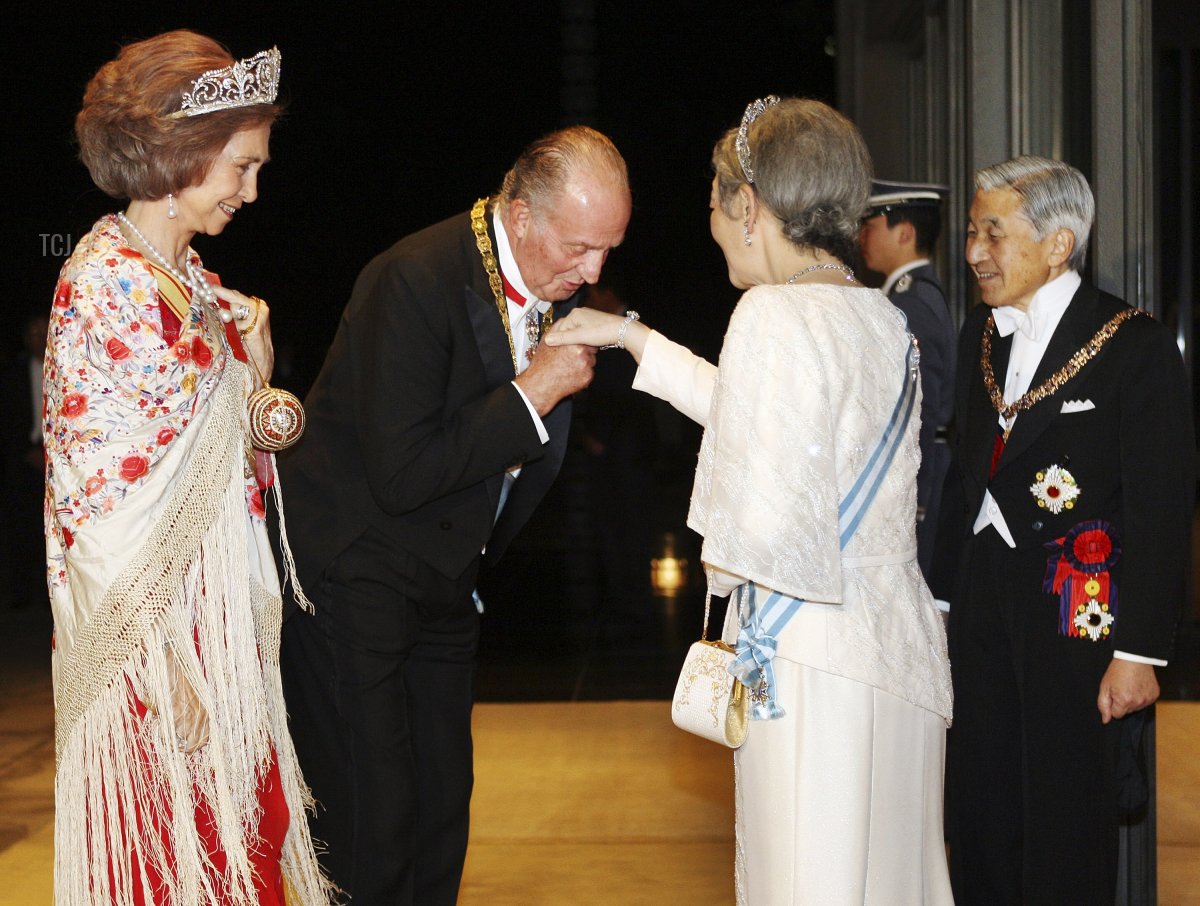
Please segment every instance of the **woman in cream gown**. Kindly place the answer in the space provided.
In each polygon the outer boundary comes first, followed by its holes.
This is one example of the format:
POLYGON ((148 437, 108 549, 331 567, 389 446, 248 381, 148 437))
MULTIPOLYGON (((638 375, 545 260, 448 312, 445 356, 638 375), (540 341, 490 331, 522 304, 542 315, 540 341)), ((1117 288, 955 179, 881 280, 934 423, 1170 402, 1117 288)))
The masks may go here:
POLYGON ((952 711, 943 625, 916 561, 915 525, 919 419, 909 417, 874 499, 842 549, 838 507, 864 471, 916 365, 903 316, 882 294, 859 284, 844 263, 852 253, 872 174, 869 156, 854 124, 819 101, 769 98, 749 105, 740 129, 731 130, 714 147, 711 227, 735 286, 746 290, 731 317, 717 368, 636 321, 580 308, 559 324, 546 342, 622 346, 640 362, 634 387, 662 398, 705 427, 687 524, 704 537, 702 556, 713 593, 723 595, 750 581, 759 603, 775 592, 794 601, 794 613, 773 639, 749 631, 735 603, 727 613, 724 638, 744 655, 770 664, 770 687, 758 688, 747 742, 735 752, 737 828, 735 866, 737 902, 751 905, 951 904, 942 833, 942 783, 946 727, 952 711))

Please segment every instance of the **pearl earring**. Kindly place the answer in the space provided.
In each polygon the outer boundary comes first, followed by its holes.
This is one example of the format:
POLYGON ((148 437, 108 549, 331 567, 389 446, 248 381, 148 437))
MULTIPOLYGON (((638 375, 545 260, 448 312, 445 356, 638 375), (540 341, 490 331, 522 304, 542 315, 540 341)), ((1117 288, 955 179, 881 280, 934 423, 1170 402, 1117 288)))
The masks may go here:
POLYGON ((174 197, 172 193, 168 193, 167 198, 168 202, 167 213, 168 218, 173 219, 177 218, 177 213, 174 202, 174 197))
POLYGON ((743 227, 744 239, 744 244, 748 246, 752 245, 752 240, 750 234, 748 218, 744 223, 743 227))

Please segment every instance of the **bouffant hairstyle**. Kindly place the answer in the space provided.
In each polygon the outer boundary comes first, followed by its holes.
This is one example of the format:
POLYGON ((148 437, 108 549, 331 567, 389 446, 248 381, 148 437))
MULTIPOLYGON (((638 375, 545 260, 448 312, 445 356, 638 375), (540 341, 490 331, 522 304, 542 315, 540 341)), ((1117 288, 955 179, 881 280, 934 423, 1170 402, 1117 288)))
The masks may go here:
POLYGON ((224 68, 236 62, 227 50, 214 40, 187 30, 177 30, 124 46, 116 58, 102 67, 88 84, 74 125, 80 156, 96 185, 109 196, 134 200, 155 200, 203 181, 218 155, 236 132, 275 122, 281 111, 277 104, 260 104, 172 119, 195 79, 208 70, 224 68))
POLYGON ((505 176, 498 194, 502 202, 506 204, 518 199, 526 201, 534 211, 541 213, 552 207, 555 200, 575 177, 586 174, 599 178, 615 188, 629 190, 626 162, 610 139, 590 127, 576 125, 554 132, 539 139, 525 149, 505 176))
MULTIPOLYGON (((800 249, 821 249, 844 262, 855 258, 862 217, 866 213, 873 168, 870 155, 856 125, 823 102, 808 99, 786 98, 766 108, 749 127, 747 138, 754 180, 751 186, 760 200, 782 224, 785 237, 800 249)), ((733 128, 715 144, 712 159, 722 208, 728 216, 738 217, 733 208, 740 185, 748 183, 738 159, 735 144, 739 129, 733 128)))

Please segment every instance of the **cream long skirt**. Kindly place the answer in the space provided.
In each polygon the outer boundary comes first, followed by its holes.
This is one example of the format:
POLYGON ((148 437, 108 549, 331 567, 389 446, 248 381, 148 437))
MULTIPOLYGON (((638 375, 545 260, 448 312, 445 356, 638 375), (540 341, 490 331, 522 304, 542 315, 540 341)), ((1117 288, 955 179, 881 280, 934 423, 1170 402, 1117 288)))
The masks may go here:
POLYGON ((777 658, 773 667, 784 717, 771 721, 752 721, 746 743, 735 753, 737 851, 735 859, 738 906, 939 906, 952 903, 943 838, 942 820, 945 725, 939 716, 868 685, 777 658))

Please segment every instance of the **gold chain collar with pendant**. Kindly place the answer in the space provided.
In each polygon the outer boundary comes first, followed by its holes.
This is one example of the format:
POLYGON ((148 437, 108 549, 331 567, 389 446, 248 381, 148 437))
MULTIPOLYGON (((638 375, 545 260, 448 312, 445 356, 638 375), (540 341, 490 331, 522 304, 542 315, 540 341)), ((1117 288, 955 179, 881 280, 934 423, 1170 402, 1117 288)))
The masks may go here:
POLYGON ((1005 432, 1006 439, 1013 420, 1018 412, 1027 410, 1042 400, 1052 395, 1071 379, 1096 355, 1124 322, 1129 318, 1146 313, 1139 309, 1127 308, 1113 317, 1081 348, 1073 354, 1066 364, 1036 388, 1032 388, 1011 404, 1005 405, 1002 391, 998 385, 993 372, 991 344, 995 326, 994 315, 989 315, 981 341, 981 367, 984 384, 994 408, 1008 426, 1005 432))
MULTIPOLYGON (((507 301, 495 254, 487 231, 486 216, 489 199, 484 198, 476 201, 470 212, 471 226, 487 277, 495 299, 496 306, 504 328, 514 368, 514 375, 519 371, 507 301)), ((548 329, 553 320, 553 308, 546 310, 542 317, 542 329, 548 329)), ((526 317, 534 318, 537 314, 531 313, 526 317)), ((532 336, 531 341, 536 343, 532 336)))

